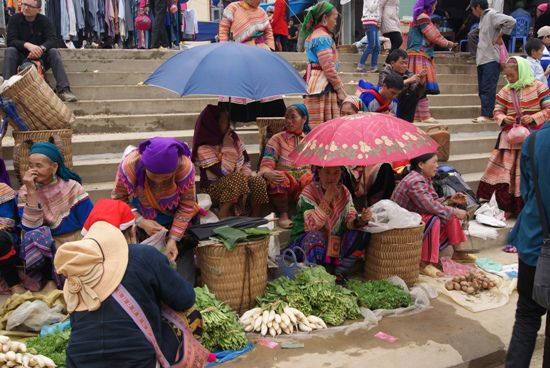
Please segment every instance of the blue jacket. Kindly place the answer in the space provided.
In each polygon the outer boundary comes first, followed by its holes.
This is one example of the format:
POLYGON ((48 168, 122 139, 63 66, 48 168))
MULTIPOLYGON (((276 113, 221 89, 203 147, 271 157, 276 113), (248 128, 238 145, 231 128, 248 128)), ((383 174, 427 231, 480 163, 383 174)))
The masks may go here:
MULTIPOLYGON (((156 364, 155 351, 140 329, 111 295, 102 304, 99 310, 92 312, 74 312, 70 317, 72 329, 70 341, 67 350, 67 368, 155 368, 156 364)), ((193 287, 174 270, 170 268, 167 258, 156 249, 148 245, 130 245, 128 263, 122 284, 139 304, 150 323, 159 344, 165 353, 170 341, 162 341, 161 326, 161 302, 177 311, 182 311, 193 306, 195 298, 193 287)))
MULTIPOLYGON (((543 241, 543 237, 534 188, 531 166, 531 158, 529 154, 529 143, 532 138, 530 135, 523 144, 520 161, 521 173, 521 193, 525 204, 509 236, 509 242, 517 247, 519 256, 522 261, 531 266, 535 267, 540 253, 540 248, 543 241)), ((536 134, 535 149, 535 164, 539 178, 538 180, 543 203, 548 221, 550 224, 550 159, 550 124, 546 123, 536 134)))

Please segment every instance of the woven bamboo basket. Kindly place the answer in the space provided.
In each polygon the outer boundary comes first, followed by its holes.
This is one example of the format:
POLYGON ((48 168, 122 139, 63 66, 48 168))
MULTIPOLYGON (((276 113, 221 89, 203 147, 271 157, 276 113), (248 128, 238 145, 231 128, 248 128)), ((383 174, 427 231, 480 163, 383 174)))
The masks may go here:
POLYGON ((202 283, 207 285, 210 291, 220 300, 226 303, 240 314, 254 306, 256 297, 264 292, 267 282, 267 261, 269 236, 258 240, 238 243, 234 250, 230 251, 222 244, 202 246, 197 248, 201 273, 202 283))
POLYGON ((13 131, 14 143, 14 150, 13 157, 15 174, 20 184, 22 185, 22 178, 29 165, 29 155, 32 144, 40 142, 49 142, 54 144, 61 149, 65 165, 70 168, 72 168, 72 146, 71 142, 72 134, 72 129, 62 129, 60 130, 23 131, 13 131))
POLYGON ((338 52, 343 53, 354 53, 352 54, 358 53, 358 50, 356 46, 352 44, 350 45, 341 45, 337 46, 337 48, 338 52))
POLYGON ((14 101, 18 112, 28 126, 32 130, 65 129, 70 129, 72 124, 75 120, 75 116, 71 111, 53 91, 38 73, 35 67, 29 66, 19 73, 23 78, 4 91, 3 95, 14 101))
POLYGON ((391 230, 380 233, 372 234, 366 253, 365 268, 365 278, 368 280, 375 280, 386 279, 393 276, 399 276, 410 286, 414 285, 418 279, 419 275, 424 225, 423 223, 419 226, 414 228, 398 229, 391 230))

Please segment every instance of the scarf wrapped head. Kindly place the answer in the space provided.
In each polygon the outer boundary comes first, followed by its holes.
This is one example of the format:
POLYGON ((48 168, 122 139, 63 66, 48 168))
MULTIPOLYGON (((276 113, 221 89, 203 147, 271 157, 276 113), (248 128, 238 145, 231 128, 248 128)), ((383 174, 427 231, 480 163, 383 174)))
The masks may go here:
POLYGON ((196 159, 199 147, 203 145, 217 146, 223 144, 223 136, 219 128, 219 119, 221 114, 221 110, 218 106, 212 105, 207 105, 205 109, 203 109, 198 118, 195 125, 192 147, 191 161, 192 159, 193 163, 196 159))
POLYGON ((520 90, 526 86, 531 85, 535 79, 532 70, 528 61, 522 57, 514 56, 508 59, 507 64, 516 64, 518 71, 518 79, 516 82, 507 84, 506 87, 517 91, 520 90))
POLYGON ((84 237, 92 225, 100 220, 108 223, 123 231, 128 229, 135 224, 135 217, 129 205, 121 200, 104 198, 96 202, 85 223, 81 232, 84 237))
POLYGON ((298 44, 303 51, 303 45, 305 41, 313 32, 315 28, 322 20, 323 15, 328 14, 334 9, 334 5, 326 1, 321 1, 314 6, 310 8, 305 18, 299 33, 299 37, 298 44))
POLYGON ((420 14, 425 13, 429 14, 427 15, 432 15, 433 11, 432 9, 433 5, 438 0, 417 0, 413 8, 413 21, 415 22, 420 14))
POLYGON ((355 109, 358 112, 364 111, 364 104, 362 100, 358 97, 354 95, 348 95, 344 101, 343 100, 342 105, 345 103, 350 103, 355 109))
POLYGON ((306 118, 306 120, 303 127, 303 131, 307 134, 311 131, 311 129, 309 125, 309 113, 305 104, 294 104, 289 106, 289 108, 292 107, 298 110, 301 116, 306 118))
POLYGON ((39 143, 35 143, 31 148, 30 155, 35 154, 42 154, 48 157, 49 159, 58 164, 58 168, 56 174, 57 176, 66 181, 71 179, 76 181, 81 184, 82 182, 81 177, 76 173, 65 166, 63 156, 59 148, 55 145, 51 143, 47 142, 41 142, 39 143))

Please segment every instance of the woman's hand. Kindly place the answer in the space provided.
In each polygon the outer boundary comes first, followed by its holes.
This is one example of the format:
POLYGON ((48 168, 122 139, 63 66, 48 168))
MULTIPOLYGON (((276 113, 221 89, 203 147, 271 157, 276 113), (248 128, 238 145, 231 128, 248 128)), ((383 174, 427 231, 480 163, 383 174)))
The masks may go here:
POLYGON ((342 88, 337 91, 337 99, 339 104, 340 104, 347 98, 347 94, 346 94, 344 89, 342 88))
POLYGON ((360 216, 360 220, 364 223, 367 223, 372 220, 372 212, 370 208, 363 208, 360 216))
POLYGON ((142 219, 137 226, 144 230, 147 234, 147 235, 152 236, 165 228, 157 222, 153 220, 146 219, 142 219))
POLYGON ((456 193, 450 197, 450 201, 452 204, 459 205, 466 205, 467 201, 466 195, 462 193, 456 193))
POLYGON ((284 179, 284 175, 276 171, 268 171, 263 174, 264 179, 265 177, 269 183, 277 184, 281 184, 282 183, 284 179))
POLYGON ((466 220, 468 216, 468 213, 464 210, 458 208, 454 208, 453 211, 454 216, 458 218, 460 220, 466 220))
POLYGON ((502 121, 502 124, 507 125, 511 125, 515 123, 515 119, 513 117, 509 116, 505 116, 502 121))
POLYGON ((526 116, 522 116, 521 121, 522 124, 525 125, 529 125, 536 122, 535 121, 534 118, 530 115, 524 115, 526 116))
POLYGON ((32 191, 36 190, 36 185, 35 181, 38 175, 37 171, 34 169, 28 169, 25 173, 22 179, 23 184, 25 185, 28 191, 32 191))
POLYGON ((169 238, 166 244, 165 254, 169 261, 173 263, 176 259, 178 255, 178 252, 177 243, 175 239, 169 238))

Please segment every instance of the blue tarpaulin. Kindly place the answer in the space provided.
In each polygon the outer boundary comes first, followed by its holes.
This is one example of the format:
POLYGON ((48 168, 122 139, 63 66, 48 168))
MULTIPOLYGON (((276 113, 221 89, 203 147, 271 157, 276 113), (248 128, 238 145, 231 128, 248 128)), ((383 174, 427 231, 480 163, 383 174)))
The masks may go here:
POLYGON ((214 41, 216 36, 218 33, 219 23, 217 22, 203 22, 199 21, 198 24, 198 33, 196 39, 196 41, 214 41))
MULTIPOLYGON (((315 0, 287 0, 287 2, 290 7, 290 12, 289 16, 295 16, 300 14, 303 12, 309 7, 317 3, 317 1, 315 0)), ((272 2, 268 3, 261 3, 260 6, 265 10, 266 10, 268 6, 273 6, 275 2, 272 2)))

